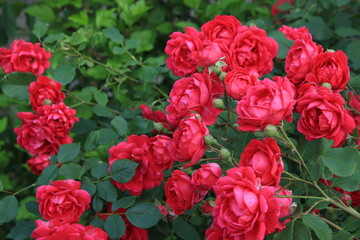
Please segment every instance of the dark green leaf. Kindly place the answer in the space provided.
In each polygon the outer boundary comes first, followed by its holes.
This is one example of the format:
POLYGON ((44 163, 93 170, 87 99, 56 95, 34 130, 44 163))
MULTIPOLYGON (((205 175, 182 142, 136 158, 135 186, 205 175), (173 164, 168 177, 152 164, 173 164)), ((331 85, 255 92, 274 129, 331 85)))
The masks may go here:
POLYGON ((287 54, 287 53, 292 45, 293 45, 293 41, 287 39, 283 33, 278 31, 273 31, 268 34, 268 36, 274 39, 279 45, 279 49, 277 54, 277 58, 282 58, 282 59, 286 58, 287 54))
POLYGON ((351 0, 330 0, 333 5, 337 7, 339 7, 347 5, 350 1, 351 0))
POLYGON ((71 82, 74 78, 76 74, 75 68, 70 64, 66 63, 62 64, 59 64, 54 73, 54 76, 53 76, 55 80, 63 84, 64 85, 66 85, 71 82))
POLYGON ((346 52, 345 50, 347 56, 352 63, 354 68, 358 69, 360 66, 360 54, 358 54, 358 50, 360 49, 360 40, 354 40, 349 43, 346 48, 346 52))
POLYGON ((287 2, 286 2, 284 3, 283 3, 277 6, 277 9, 284 11, 287 11, 291 9, 292 7, 293 9, 293 5, 287 2))
POLYGON ((124 136, 127 132, 128 128, 127 123, 121 116, 117 116, 111 121, 111 125, 116 131, 120 136, 124 136))
POLYGON ((106 106, 106 105, 108 102, 108 97, 106 93, 102 92, 98 92, 94 94, 94 97, 97 102, 98 103, 104 106, 106 106))
POLYGON ((7 238, 17 240, 21 240, 29 238, 31 234, 35 228, 35 222, 33 221, 21 221, 17 223, 15 227, 12 228, 10 232, 7 236, 7 238))
POLYGON ((105 230, 108 234, 110 239, 120 239, 123 234, 125 233, 126 227, 126 226, 121 216, 117 215, 111 215, 105 219, 104 228, 105 230))
POLYGON ((4 94, 12 98, 14 98, 18 100, 28 100, 29 98, 28 87, 31 82, 36 80, 36 76, 30 73, 25 73, 15 72, 7 75, 2 79, 1 83, 4 94))
POLYGON ((65 164, 60 167, 59 174, 63 176, 68 179, 81 179, 82 176, 85 172, 85 168, 84 167, 79 165, 80 164, 72 163, 68 163, 70 164, 65 164))
POLYGON ((40 21, 35 23, 33 32, 35 36, 39 39, 41 39, 42 36, 46 33, 48 28, 48 24, 40 21))
POLYGON ((309 214, 305 214, 302 219, 304 224, 308 227, 312 229, 316 234, 319 238, 321 240, 330 240, 332 237, 332 232, 331 230, 324 220, 323 220, 319 217, 315 215, 309 214))
POLYGON ((113 212, 114 212, 119 208, 124 208, 126 209, 130 207, 134 204, 136 197, 134 196, 127 196, 129 197, 124 197, 114 202, 111 207, 112 211, 113 212))
POLYGON ((346 147, 344 148, 333 148, 329 149, 320 157, 326 167, 328 167, 332 173, 341 177, 345 177, 350 176, 354 173, 358 163, 360 160, 360 153, 353 147, 346 147))
POLYGON ((95 217, 90 223, 90 225, 98 228, 102 228, 103 230, 104 226, 104 222, 105 222, 101 217, 97 216, 95 216, 95 217))
POLYGON ((135 48, 140 45, 141 41, 140 39, 134 39, 130 40, 127 40, 125 44, 125 48, 127 49, 131 49, 135 48))
POLYGON ((33 214, 39 217, 40 218, 41 216, 39 212, 39 204, 35 201, 29 201, 31 202, 27 202, 25 205, 28 212, 33 214))
POLYGON ((188 223, 184 221, 178 221, 173 224, 173 230, 177 236, 184 240, 190 240, 188 239, 195 240, 200 240, 201 238, 198 233, 193 226, 188 223))
POLYGON ((348 232, 344 230, 341 230, 339 231, 335 234, 333 236, 331 240, 353 240, 352 236, 353 235, 348 232))
POLYGON ((307 19, 306 27, 309 29, 314 39, 319 40, 326 40, 330 39, 333 35, 331 30, 322 17, 318 16, 309 16, 307 19))
POLYGON ((52 9, 48 6, 44 4, 40 4, 36 5, 33 4, 28 6, 25 10, 25 12, 32 16, 39 18, 40 20, 45 22, 49 22, 53 21, 56 17, 52 9))
POLYGON ((112 27, 108 28, 107 28, 103 30, 103 32, 105 36, 105 37, 109 38, 112 42, 118 43, 122 43, 124 40, 124 38, 122 34, 116 29, 112 27))
POLYGON ((117 198, 117 191, 113 184, 112 184, 108 181, 102 181, 97 184, 98 193, 101 198, 108 202, 114 202, 117 198))
POLYGON ((3 184, 1 178, 0 180, 0 192, 4 191, 3 190, 3 184))
POLYGON ((96 147, 96 144, 98 141, 100 131, 96 130, 98 131, 92 131, 88 136, 86 139, 84 146, 85 147, 85 151, 88 152, 92 150, 96 147))
POLYGON ((97 116, 104 117, 112 118, 113 116, 113 114, 110 109, 104 106, 97 105, 97 106, 92 107, 92 110, 97 116))
POLYGON ((101 212, 104 206, 104 203, 102 199, 96 196, 96 198, 95 196, 92 200, 92 207, 96 213, 97 213, 101 212))
POLYGON ((105 145, 111 142, 112 141, 116 141, 118 139, 118 135, 113 129, 107 128, 102 128, 101 130, 100 128, 98 142, 101 145, 105 145))
POLYGON ((142 67, 139 73, 139 79, 145 82, 149 82, 154 83, 157 75, 158 75, 158 72, 156 67, 149 66, 146 66, 142 67))
POLYGON ((114 47, 113 50, 113 54, 120 55, 126 52, 127 51, 123 48, 119 47, 114 47))
POLYGON ((108 175, 109 174, 108 171, 108 163, 104 162, 99 162, 96 166, 91 169, 91 172, 92 176, 93 176, 98 179, 102 178, 108 175))
POLYGON ((183 3, 188 7, 194 9, 198 9, 201 3, 201 0, 183 0, 183 3))
POLYGON ((273 239, 276 240, 285 240, 283 239, 290 240, 311 240, 312 238, 309 229, 300 222, 294 220, 286 224, 286 228, 284 229, 280 232, 275 234, 273 239))
POLYGON ((343 37, 349 37, 358 36, 360 35, 360 31, 356 29, 349 27, 339 27, 341 28, 337 28, 335 31, 336 34, 343 37))
POLYGON ((157 224, 158 222, 163 216, 158 207, 154 204, 147 202, 145 203, 141 203, 136 205, 132 207, 126 211, 126 216, 131 223, 135 226, 141 228, 149 228, 157 224))
POLYGON ((59 171, 57 165, 51 165, 44 169, 40 176, 38 177, 37 182, 38 185, 45 185, 49 184, 49 181, 52 181, 57 179, 59 171))
POLYGON ((110 170, 111 177, 116 181, 120 183, 125 183, 131 180, 135 174, 138 164, 137 163, 127 159, 122 159, 114 162, 111 167, 110 170))
POLYGON ((57 154, 57 158, 58 162, 64 163, 69 162, 76 158, 78 155, 80 151, 80 143, 73 143, 69 144, 65 144, 61 145, 57 154))
POLYGON ((11 195, 9 195, 0 200, 0 213, 1 211, 0 218, 0 224, 2 224, 8 222, 9 222, 14 219, 17 213, 19 205, 17 200, 15 196, 11 195))
POLYGON ((352 216, 350 216, 346 218, 345 221, 342 222, 340 226, 344 229, 348 231, 354 231, 360 228, 360 219, 357 219, 352 216))
POLYGON ((81 189, 82 189, 86 191, 92 196, 94 195, 96 191, 96 187, 94 183, 90 182, 90 180, 86 177, 82 180, 81 189))

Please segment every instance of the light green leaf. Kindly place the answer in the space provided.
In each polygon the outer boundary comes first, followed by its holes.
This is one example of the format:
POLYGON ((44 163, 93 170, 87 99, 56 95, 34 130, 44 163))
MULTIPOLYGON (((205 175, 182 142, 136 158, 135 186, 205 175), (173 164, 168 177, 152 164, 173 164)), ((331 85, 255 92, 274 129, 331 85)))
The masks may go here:
POLYGON ((124 41, 124 37, 123 36, 119 31, 118 29, 111 27, 109 28, 107 28, 103 30, 103 32, 105 36, 105 37, 109 38, 112 42, 117 43, 122 43, 124 41))
POLYGON ((106 93, 102 92, 98 92, 94 94, 94 97, 97 102, 98 103, 104 106, 106 106, 106 105, 108 102, 108 97, 106 93))
POLYGON ((28 6, 25 10, 25 12, 32 16, 36 17, 42 21, 46 22, 50 22, 54 20, 55 20, 56 17, 53 10, 48 6, 44 4, 33 4, 28 6))
POLYGON ((131 49, 135 48, 140 45, 141 41, 140 39, 130 39, 132 40, 127 40, 125 43, 125 48, 127 49, 131 49))
POLYGON ((44 36, 48 29, 48 24, 40 21, 38 22, 36 22, 34 26, 33 32, 35 36, 39 39, 41 39, 42 36, 44 36))

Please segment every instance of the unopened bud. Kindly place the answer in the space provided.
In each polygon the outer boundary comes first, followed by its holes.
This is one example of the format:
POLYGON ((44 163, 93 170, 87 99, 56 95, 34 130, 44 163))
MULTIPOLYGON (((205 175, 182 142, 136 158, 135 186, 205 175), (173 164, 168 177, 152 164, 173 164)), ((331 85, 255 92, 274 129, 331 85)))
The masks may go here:
POLYGON ((162 132, 164 129, 164 125, 160 122, 154 122, 154 127, 158 132, 162 132))
POLYGON ((265 135, 269 137, 279 137, 280 135, 276 126, 272 125, 268 125, 264 130, 265 135))
POLYGON ((221 109, 226 109, 226 108, 222 99, 220 98, 216 99, 213 101, 214 108, 215 107, 221 109))
POLYGON ((200 66, 198 66, 198 71, 199 73, 203 73, 204 71, 204 67, 200 66))
POLYGON ((336 51, 332 49, 327 49, 327 52, 334 53, 336 51))
POLYGON ((221 72, 221 73, 219 77, 220 81, 224 81, 225 77, 226 77, 226 73, 225 72, 221 72))
POLYGON ((205 144, 209 146, 217 143, 217 141, 212 135, 208 135, 204 137, 205 144))
POLYGON ((320 86, 325 87, 329 89, 332 90, 332 87, 330 83, 324 83, 320 86))
POLYGON ((220 158, 224 160, 228 160, 231 159, 231 154, 229 150, 225 148, 222 148, 220 151, 220 158))
POLYGON ((213 71, 216 75, 220 75, 222 72, 222 68, 220 66, 216 66, 216 64, 212 69, 212 73, 213 71))
POLYGON ((48 105, 51 106, 52 105, 52 101, 49 99, 45 99, 43 103, 44 105, 48 105))

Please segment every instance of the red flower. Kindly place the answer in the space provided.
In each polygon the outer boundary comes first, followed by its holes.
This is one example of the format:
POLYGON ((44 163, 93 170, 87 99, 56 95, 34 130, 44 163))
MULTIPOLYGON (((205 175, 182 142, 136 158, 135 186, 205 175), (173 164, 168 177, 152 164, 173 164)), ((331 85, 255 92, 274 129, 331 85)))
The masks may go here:
POLYGON ((306 76, 306 81, 311 82, 320 83, 318 84, 326 83, 330 83, 333 91, 340 91, 344 90, 346 86, 350 79, 350 71, 348 65, 348 59, 345 53, 342 50, 334 52, 325 52, 320 54, 313 58, 312 63, 311 71, 306 76))
POLYGON ((312 65, 312 60, 318 55, 324 51, 321 45, 316 45, 316 43, 312 41, 311 35, 309 34, 303 38, 294 41, 294 45, 290 47, 288 54, 285 60, 285 71, 287 74, 287 78, 292 82, 297 85, 299 85, 303 83, 307 74, 311 71, 312 65))
POLYGON ((271 12, 272 16, 276 16, 279 12, 285 13, 289 13, 288 12, 284 12, 283 10, 278 9, 278 6, 284 3, 288 3, 292 5, 294 4, 294 0, 279 0, 274 4, 273 3, 272 8, 271 12))
POLYGON ((283 25, 282 26, 279 30, 280 32, 284 33, 286 37, 290 40, 295 40, 302 39, 308 36, 309 34, 309 30, 308 28, 304 26, 299 28, 293 28, 289 26, 283 25))
POLYGON ((89 193, 84 190, 80 189, 81 182, 70 179, 68 180, 58 180, 54 182, 51 181, 51 185, 43 185, 38 188, 36 192, 36 197, 39 204, 39 209, 40 213, 44 219, 49 220, 58 220, 61 224, 78 222, 81 216, 85 210, 89 209, 89 205, 91 201, 91 197, 89 193))
POLYGON ((231 70, 237 67, 241 67, 245 68, 249 70, 253 70, 257 71, 260 76, 269 73, 273 68, 273 60, 277 54, 278 50, 278 44, 273 38, 267 37, 266 32, 262 29, 255 27, 251 27, 243 26, 239 28, 239 32, 230 46, 225 61, 229 66, 231 70))
POLYGON ((232 70, 227 73, 225 79, 224 78, 225 87, 227 95, 236 100, 241 100, 246 94, 246 93, 250 87, 255 85, 258 81, 258 76, 257 72, 253 70, 251 71, 248 70, 244 68, 239 67, 232 70))
POLYGON ((164 191, 165 189, 166 202, 170 207, 171 210, 173 210, 175 214, 179 215, 183 213, 187 210, 192 208, 195 204, 199 202, 202 198, 201 194, 196 190, 191 182, 191 178, 186 174, 179 170, 174 170, 171 176, 165 184, 164 191))
POLYGON ((277 125, 283 120, 290 122, 292 121, 292 112, 295 101, 294 99, 295 95, 295 91, 292 84, 285 78, 280 78, 275 82, 267 78, 262 81, 259 81, 256 85, 249 88, 245 96, 238 103, 236 111, 239 116, 236 122, 239 124, 238 129, 245 131, 255 131, 262 130, 269 125, 277 125))
POLYGON ((262 141, 257 139, 252 139, 249 143, 245 148, 240 158, 239 167, 251 167, 254 171, 256 177, 261 179, 261 185, 272 186, 276 186, 280 183, 281 175, 283 171, 284 167, 281 158, 281 152, 279 147, 275 139, 270 138, 266 138, 262 141))
POLYGON ((298 99, 296 110, 301 116, 297 124, 298 131, 304 134, 307 140, 315 140, 324 137, 324 138, 333 140, 334 142, 332 147, 342 147, 348 133, 352 133, 355 127, 355 124, 353 119, 343 107, 344 101, 341 95, 337 93, 334 93, 329 89, 325 87, 311 86, 304 92, 302 97, 298 99))
POLYGON ((206 192, 210 190, 216 182, 221 176, 222 175, 222 171, 220 167, 217 163, 208 163, 210 164, 205 164, 201 165, 201 168, 197 169, 194 173, 193 171, 191 182, 197 190, 206 192))
POLYGON ((174 162, 174 160, 171 156, 172 148, 172 140, 170 137, 163 135, 157 135, 157 136, 150 138, 148 142, 149 148, 149 150, 153 156, 153 167, 156 171, 160 171, 160 172, 171 168, 174 162))
POLYGON ((59 103, 63 101, 65 97, 65 93, 61 92, 62 84, 45 76, 38 76, 36 81, 30 83, 28 90, 28 91, 30 95, 30 103, 34 111, 39 107, 44 105, 44 101, 46 100, 51 101, 51 104, 55 104, 59 103))
POLYGON ((50 165, 50 156, 45 154, 46 155, 41 154, 40 155, 33 157, 27 161, 27 165, 28 165, 31 171, 37 175, 40 175, 45 168, 50 165))
POLYGON ((191 114, 188 118, 185 119, 180 122, 179 129, 174 132, 173 137, 173 157, 178 161, 186 161, 191 160, 190 164, 185 164, 183 168, 186 168, 196 164, 204 155, 206 146, 204 141, 204 137, 209 134, 209 132, 204 123, 203 123, 197 118, 195 114, 191 114))
POLYGON ((0 64, 6 74, 16 71, 23 72, 29 72, 35 75, 41 75, 44 71, 46 69, 50 67, 50 63, 48 59, 51 58, 51 53, 46 51, 41 47, 39 43, 32 44, 34 43, 27 42, 22 39, 13 41, 10 47, 10 52, 6 49, 2 48, 0 52, 0 64))
POLYGON ((113 180, 114 185, 118 188, 124 191, 129 190, 132 195, 141 195, 142 191, 147 189, 151 189, 161 184, 164 175, 161 171, 157 171, 153 166, 153 157, 149 149, 148 140, 148 136, 144 135, 139 136, 135 135, 130 135, 125 142, 121 142, 117 145, 110 148, 109 151, 110 156, 109 160, 109 172, 112 165, 115 161, 124 159, 128 159, 135 162, 139 164, 136 169, 135 174, 131 180, 126 183, 120 183, 113 180))

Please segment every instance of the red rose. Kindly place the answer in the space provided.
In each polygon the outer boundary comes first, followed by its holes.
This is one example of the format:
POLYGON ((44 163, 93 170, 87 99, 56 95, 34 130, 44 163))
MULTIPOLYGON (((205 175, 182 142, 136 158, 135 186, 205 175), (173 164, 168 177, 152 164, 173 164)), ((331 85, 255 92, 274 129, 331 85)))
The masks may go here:
POLYGON ((356 111, 350 111, 350 113, 352 116, 355 122, 355 125, 358 126, 360 125, 360 99, 360 95, 357 95, 357 96, 352 92, 350 92, 348 96, 348 104, 356 111))
MULTIPOLYGON (((292 197, 286 198, 280 197, 282 198, 277 198, 277 200, 280 204, 280 210, 279 219, 289 216, 291 214, 292 202, 292 197)), ((284 196, 291 196, 292 194, 292 192, 287 189, 282 189, 281 191, 277 193, 277 195, 284 196)), ((282 222, 279 222, 279 224, 277 228, 277 231, 281 230, 285 228, 287 223, 291 220, 289 219, 287 219, 282 222)), ((277 190, 278 192, 281 188, 281 186, 277 186, 277 190)))
POLYGON ((301 116, 297 124, 298 131, 304 134, 307 140, 313 140, 325 137, 324 138, 333 140, 334 142, 332 147, 342 147, 348 133, 352 133, 355 127, 355 124, 353 119, 343 107, 344 101, 341 95, 337 93, 334 93, 329 89, 325 87, 311 86, 303 95, 302 97, 298 99, 297 104, 296 111, 300 113, 301 116))
POLYGON ((41 75, 44 71, 46 69, 50 67, 50 63, 48 59, 51 58, 51 53, 46 51, 41 47, 39 43, 32 44, 34 43, 27 42, 22 39, 18 40, 14 40, 10 47, 11 55, 10 59, 9 57, 10 51, 3 51, 0 53, 1 63, 5 73, 9 73, 14 71, 25 72, 29 72, 35 75, 41 75), (4 62, 10 60, 10 64, 4 62))
POLYGON ((57 138, 52 129, 42 124, 39 119, 39 116, 34 114, 30 112, 20 112, 17 116, 23 120, 22 125, 14 129, 14 131, 17 136, 17 143, 21 147, 29 151, 30 155, 36 155, 43 154, 52 155, 56 154, 59 148, 62 144, 71 143, 73 139, 69 138, 57 138))
POLYGON ((199 52, 198 56, 193 60, 195 60, 197 65, 205 67, 215 64, 221 57, 224 57, 224 54, 222 50, 218 44, 213 42, 207 41, 205 41, 204 44, 205 45, 203 49, 200 51, 199 52))
POLYGON ((239 167, 250 167, 254 170, 256 177, 261 179, 261 185, 272 186, 277 186, 280 182, 282 173, 284 168, 283 163, 281 159, 281 152, 279 147, 275 139, 271 138, 264 138, 263 141, 256 139, 252 139, 249 143, 245 148, 240 158, 239 167))
POLYGON ((154 110, 154 111, 149 107, 144 104, 141 104, 139 107, 140 110, 143 118, 156 122, 162 123, 165 128, 169 130, 172 130, 172 128, 169 124, 167 120, 165 112, 157 110, 154 110))
POLYGON ((190 113, 190 111, 194 111, 201 115, 203 122, 207 125, 212 125, 216 120, 216 118, 223 110, 215 108, 213 104, 212 91, 212 81, 207 73, 194 73, 191 77, 185 78, 180 79, 176 81, 170 93, 170 98, 169 100, 171 104, 165 109, 168 111, 168 115, 169 122, 175 122, 177 118, 179 121, 190 113))
POLYGON ((282 10, 278 9, 278 6, 284 3, 288 3, 292 5, 294 4, 294 0, 279 0, 274 4, 272 6, 271 12, 272 16, 276 16, 279 12, 283 13, 287 13, 289 12, 285 12, 282 10))
POLYGON ((240 28, 242 24, 241 23, 238 19, 233 16, 227 15, 217 15, 214 19, 206 23, 201 26, 201 31, 205 34, 205 38, 211 40, 212 42, 223 43, 229 46, 230 44, 237 35, 240 28))
POLYGON ((259 130, 263 130, 267 125, 277 125, 283 120, 290 122, 292 121, 292 110, 295 103, 294 96, 295 98, 295 91, 292 84, 285 78, 280 78, 275 82, 267 78, 262 81, 259 81, 256 85, 249 88, 245 96, 238 103, 236 111, 239 116, 237 121, 239 125, 238 128, 243 131, 250 131, 254 132, 259 130))
POLYGON ((156 171, 160 171, 160 172, 171 168, 174 162, 174 160, 171 156, 172 148, 172 140, 170 137, 163 135, 157 135, 157 136, 150 138, 148 142, 149 147, 149 151, 152 153, 153 157, 153 167, 156 171))
POLYGON ((36 220, 36 229, 32 232, 31 237, 37 240, 107 240, 108 236, 106 232, 99 228, 95 228, 94 226, 89 226, 85 227, 82 225, 77 223, 73 223, 69 224, 69 223, 62 224, 56 221, 52 221, 46 222, 40 220, 36 220))
POLYGON ((166 202, 170 207, 170 209, 174 211, 175 214, 179 215, 183 213, 187 210, 191 208, 203 198, 197 190, 196 190, 191 182, 191 178, 186 174, 179 170, 174 170, 170 178, 166 181, 164 189, 165 190, 166 202))
POLYGON ((68 180, 63 180, 51 181, 51 185, 43 185, 38 188, 36 192, 36 197, 39 204, 39 209, 40 213, 44 219, 49 220, 53 219, 63 223, 61 224, 79 222, 80 216, 90 207, 91 197, 87 191, 80 189, 81 182, 70 179, 68 180))
POLYGON ((189 167, 197 163, 204 155, 206 146, 204 141, 204 137, 209 134, 208 130, 204 123, 203 123, 197 118, 195 114, 190 114, 189 118, 185 119, 180 122, 179 127, 173 134, 173 157, 178 161, 186 161, 191 160, 190 164, 185 164, 184 167, 185 168, 189 167))
POLYGON ((28 91, 30 95, 30 103, 34 111, 39 107, 44 105, 44 101, 46 100, 50 100, 52 104, 56 104, 62 102, 65 97, 65 93, 61 92, 62 84, 45 76, 38 76, 36 81, 30 83, 28 90, 28 91))
POLYGON ((189 27, 185 27, 185 33, 177 32, 173 32, 170 36, 171 39, 167 42, 165 49, 165 53, 169 56, 166 60, 167 67, 176 75, 180 77, 184 77, 193 73, 197 71, 197 67, 195 59, 200 51, 204 48, 203 42, 204 38, 204 34, 202 32, 198 32, 195 28, 189 27))
POLYGON ((4 48, 0 48, 0 66, 2 67, 3 71, 3 72, 7 74, 16 71, 13 68, 13 67, 10 60, 11 59, 12 51, 9 49, 4 48))
POLYGON ((206 192, 210 190, 217 180, 221 177, 222 173, 222 171, 220 167, 217 163, 208 163, 210 164, 205 164, 201 165, 201 168, 200 168, 194 172, 193 171, 191 182, 197 190, 206 192))
POLYGON ((67 138, 72 128, 76 121, 80 121, 76 116, 75 118, 76 110, 72 109, 67 106, 62 102, 58 103, 60 104, 44 105, 41 107, 37 108, 37 113, 39 116, 39 121, 45 126, 46 126, 52 130, 53 134, 59 138, 67 138))
POLYGON ((290 40, 294 40, 303 39, 303 38, 308 36, 309 34, 309 30, 308 28, 304 26, 299 28, 293 28, 289 26, 283 25, 282 26, 279 30, 280 32, 284 33, 286 37, 290 40))
POLYGON ((270 72, 273 68, 273 60, 277 54, 278 50, 278 44, 273 38, 267 37, 266 32, 262 29, 255 27, 251 27, 243 26, 239 28, 239 32, 230 46, 225 61, 229 66, 231 70, 237 67, 242 67, 251 70, 255 70, 261 76, 270 72))
POLYGON ((229 235, 224 229, 219 227, 214 221, 211 226, 211 227, 206 230, 205 234, 207 238, 205 239, 210 240, 230 240, 237 239, 236 237, 232 238, 229 235))
POLYGON ((305 79, 309 82, 322 83, 330 83, 333 91, 340 91, 344 90, 346 86, 350 79, 350 71, 348 65, 348 61, 347 57, 344 52, 340 50, 335 52, 325 52, 318 55, 312 60, 312 66, 311 71, 307 74, 305 79))
POLYGON ((241 100, 243 96, 245 96, 247 91, 250 87, 255 85, 258 81, 258 75, 256 71, 250 71, 244 68, 239 67, 232 70, 227 73, 225 79, 224 78, 225 87, 227 95, 236 100, 241 100))
POLYGON ((213 208, 214 203, 210 203, 210 201, 206 201, 203 205, 200 206, 200 208, 204 214, 208 214, 212 213, 214 206, 213 208))
POLYGON ((263 240, 265 236, 275 231, 279 225, 280 203, 275 196, 276 187, 267 186, 261 186, 252 169, 248 167, 242 167, 238 168, 233 168, 227 171, 227 176, 220 178, 213 188, 216 194, 215 206, 212 214, 214 224, 224 231, 225 235, 231 238, 235 237, 246 240, 263 240))
POLYGON ((285 60, 285 71, 287 74, 287 78, 296 85, 300 85, 304 81, 306 76, 311 70, 312 65, 311 64, 313 59, 318 55, 324 51, 321 45, 317 45, 312 40, 310 33, 309 35, 305 36, 301 39, 295 40, 294 45, 289 48, 288 54, 285 60))
POLYGON ((42 154, 39 155, 34 157, 33 157, 27 161, 27 165, 28 165, 31 171, 37 175, 40 175, 45 168, 50 165, 50 155, 42 154))
POLYGON ((120 183, 113 180, 114 185, 121 190, 125 191, 129 190, 132 195, 141 195, 142 191, 147 189, 151 189, 161 184, 164 175, 161 171, 157 171, 153 166, 153 157, 149 149, 148 140, 149 140, 148 136, 144 135, 139 136, 135 135, 130 135, 125 142, 121 142, 117 145, 110 148, 109 150, 110 158, 108 159, 109 163, 109 172, 112 165, 115 161, 124 159, 128 159, 135 162, 139 164, 136 169, 135 174, 131 180, 126 183, 120 183))

